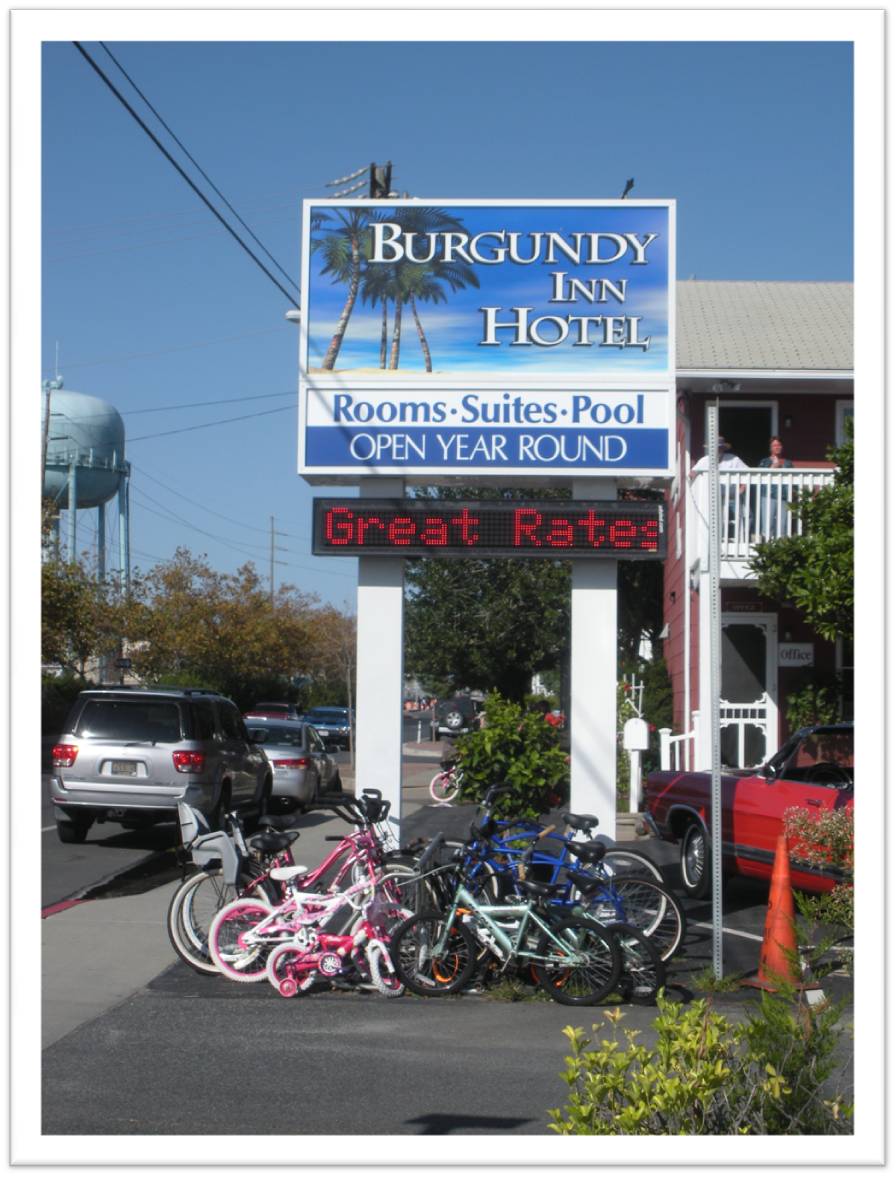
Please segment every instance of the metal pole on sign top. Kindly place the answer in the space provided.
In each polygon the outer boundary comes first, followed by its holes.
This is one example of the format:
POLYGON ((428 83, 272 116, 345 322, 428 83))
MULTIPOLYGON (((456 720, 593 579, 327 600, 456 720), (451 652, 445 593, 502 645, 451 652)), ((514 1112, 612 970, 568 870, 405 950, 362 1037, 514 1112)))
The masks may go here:
POLYGON ((719 454, 718 401, 707 406, 707 440, 709 459, 709 581, 710 606, 709 653, 710 662, 709 685, 710 689, 709 714, 711 749, 711 825, 712 919, 713 971, 716 979, 721 980, 723 973, 722 948, 722 816, 720 721, 721 661, 720 534, 721 528, 719 454))

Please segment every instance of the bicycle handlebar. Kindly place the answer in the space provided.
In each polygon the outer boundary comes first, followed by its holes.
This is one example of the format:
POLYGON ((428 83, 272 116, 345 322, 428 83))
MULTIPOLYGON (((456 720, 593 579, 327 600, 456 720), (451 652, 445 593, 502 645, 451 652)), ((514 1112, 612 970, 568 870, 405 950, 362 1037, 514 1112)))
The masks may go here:
POLYGON ((422 873, 425 867, 433 856, 438 848, 444 841, 444 834, 440 832, 433 837, 426 849, 421 856, 417 863, 417 874, 422 873))

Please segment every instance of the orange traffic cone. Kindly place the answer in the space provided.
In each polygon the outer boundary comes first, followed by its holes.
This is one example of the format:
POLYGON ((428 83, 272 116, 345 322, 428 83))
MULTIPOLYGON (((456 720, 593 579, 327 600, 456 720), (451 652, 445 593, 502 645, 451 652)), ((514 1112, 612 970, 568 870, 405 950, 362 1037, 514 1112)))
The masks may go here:
POLYGON ((773 867, 768 906, 758 972, 755 976, 744 980, 743 984, 774 992, 784 983, 801 990, 798 964, 793 895, 786 833, 778 837, 773 867))

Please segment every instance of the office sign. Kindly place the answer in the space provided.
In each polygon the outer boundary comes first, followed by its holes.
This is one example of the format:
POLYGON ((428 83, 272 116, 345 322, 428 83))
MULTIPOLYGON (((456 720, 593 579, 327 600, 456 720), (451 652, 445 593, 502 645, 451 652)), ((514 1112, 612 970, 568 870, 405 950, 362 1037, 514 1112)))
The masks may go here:
POLYGON ((778 643, 778 668, 788 667, 809 668, 814 667, 814 643, 795 643, 778 643))
POLYGON ((657 502, 596 501, 562 502, 403 500, 345 499, 315 499, 313 504, 312 553, 316 555, 423 557, 447 556, 485 558, 507 556, 559 559, 600 556, 629 559, 664 558, 666 553, 665 507, 657 502))
POLYGON ((561 202, 309 201, 304 205, 300 388, 299 472, 310 482, 350 482, 375 473, 420 482, 463 476, 478 482, 485 476, 669 475, 674 414, 674 201, 561 202))

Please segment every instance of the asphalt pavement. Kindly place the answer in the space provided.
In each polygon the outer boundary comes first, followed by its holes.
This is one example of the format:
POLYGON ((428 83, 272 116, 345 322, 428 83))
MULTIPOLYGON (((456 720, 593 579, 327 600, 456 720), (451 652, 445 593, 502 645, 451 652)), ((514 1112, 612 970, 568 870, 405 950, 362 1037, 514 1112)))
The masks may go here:
MULTIPOLYGON (((266 983, 240 986, 221 977, 199 975, 177 959, 165 933, 165 913, 177 881, 152 864, 160 855, 149 855, 123 878, 89 893, 98 897, 63 905, 43 920, 43 1133, 50 1135, 353 1135, 546 1134, 548 1108, 563 1103, 564 1025, 590 1026, 604 1017, 601 1008, 571 1009, 540 998, 510 1001, 473 993, 445 999, 387 998, 368 992, 320 992, 285 1001, 266 983)), ((430 806, 426 786, 437 764, 429 748, 416 747, 405 766, 405 839, 436 833, 464 836, 472 813, 469 808, 430 806)), ((734 884, 726 894, 725 973, 748 972, 756 965, 760 945, 755 914, 766 902, 754 884, 734 884)), ((669 994, 685 1002, 695 995, 692 978, 711 963, 711 912, 708 904, 691 904, 684 952, 670 967, 669 994)), ((327 835, 343 827, 338 818, 319 812, 304 815, 297 857, 311 866, 325 856, 327 835)), ((650 1037, 655 1008, 625 1005, 626 1024, 650 1037)), ((741 1017, 756 995, 743 991, 715 998, 732 1016, 741 1017)), ((669 866, 675 852, 650 840, 646 847, 669 866)))

